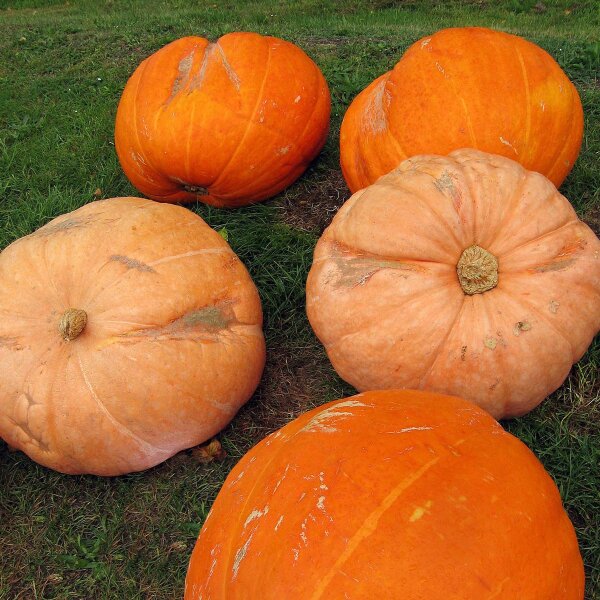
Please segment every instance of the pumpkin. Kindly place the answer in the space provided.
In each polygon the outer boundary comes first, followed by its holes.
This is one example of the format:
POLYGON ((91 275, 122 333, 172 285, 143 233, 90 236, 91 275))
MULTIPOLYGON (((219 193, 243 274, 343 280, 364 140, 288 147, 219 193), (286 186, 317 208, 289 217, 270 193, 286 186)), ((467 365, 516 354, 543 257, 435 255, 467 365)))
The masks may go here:
POLYGON ((353 196, 343 205, 317 244, 307 283, 307 312, 311 324, 339 375, 359 390, 407 388, 428 390, 460 396, 479 404, 497 418, 519 416, 531 410, 562 384, 573 364, 581 358, 600 327, 600 241, 548 179, 505 158, 465 148, 446 157, 425 155, 406 160, 395 170, 353 196))
POLYGON ((570 171, 579 153, 583 132, 583 111, 577 90, 551 56, 536 45, 517 36, 477 27, 444 29, 413 44, 392 70, 376 79, 354 99, 343 119, 340 137, 341 166, 350 190, 354 192, 373 183, 405 159, 420 154, 447 154, 454 150, 467 147, 505 156, 521 163, 528 169, 542 173, 558 187, 570 171))
POLYGON ((225 426, 258 385, 265 359, 260 298, 245 268, 222 237, 195 214, 181 207, 135 198, 120 198, 93 202, 69 214, 62 215, 30 235, 11 244, 0 255, 0 437, 41 464, 66 473, 120 474, 145 469, 157 464, 181 450, 207 440, 225 426))
POLYGON ((330 96, 325 79, 317 66, 300 48, 286 41, 253 33, 229 33, 214 43, 200 37, 185 37, 166 45, 141 63, 127 83, 118 106, 115 131, 115 145, 123 170, 135 187, 148 197, 164 202, 189 202, 197 200, 219 207, 236 207, 260 201, 275 195, 296 180, 320 151, 329 132, 330 96))
POLYGON ((371 600, 375 598, 445 600, 584 600, 584 571, 576 537, 555 484, 534 455, 518 439, 505 432, 489 414, 463 399, 414 391, 376 391, 332 402, 301 416, 255 446, 230 473, 203 526, 192 555, 186 579, 185 600, 215 599, 240 600, 371 600))

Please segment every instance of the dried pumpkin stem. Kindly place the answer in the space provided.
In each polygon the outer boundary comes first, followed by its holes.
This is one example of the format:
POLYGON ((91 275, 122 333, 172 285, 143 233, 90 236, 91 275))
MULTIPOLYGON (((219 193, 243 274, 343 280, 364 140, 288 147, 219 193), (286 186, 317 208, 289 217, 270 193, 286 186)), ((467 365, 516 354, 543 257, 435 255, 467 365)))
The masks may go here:
POLYGON ((62 338, 67 341, 71 341, 78 337, 84 329, 87 323, 87 314, 84 310, 72 308, 68 308, 63 314, 60 320, 58 328, 62 338))
POLYGON ((477 245, 473 245, 464 250, 457 264, 457 273, 460 284, 465 294, 472 295, 493 289, 498 284, 498 261, 496 257, 486 250, 477 245))
POLYGON ((192 193, 198 195, 204 195, 208 194, 208 189, 204 187, 192 185, 184 185, 184 190, 189 193, 192 193))

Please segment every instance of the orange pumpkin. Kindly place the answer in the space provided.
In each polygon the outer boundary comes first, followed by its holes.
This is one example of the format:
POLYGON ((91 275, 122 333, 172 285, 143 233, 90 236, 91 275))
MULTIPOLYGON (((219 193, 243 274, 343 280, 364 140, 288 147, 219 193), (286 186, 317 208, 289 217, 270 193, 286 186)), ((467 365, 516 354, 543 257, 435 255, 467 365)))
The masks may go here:
POLYGON ((120 474, 149 468, 181 450, 205 441, 225 426, 258 385, 265 359, 261 306, 257 291, 241 262, 220 235, 189 210, 133 197, 94 202, 57 218, 34 233, 11 244, 0 255, 0 437, 42 464, 66 473, 120 474))
POLYGON ((116 148, 123 170, 136 188, 149 197, 163 202, 189 202, 197 200, 220 207, 237 207, 266 199, 278 193, 299 177, 323 146, 329 128, 330 96, 326 82, 318 67, 300 48, 289 42, 252 33, 230 33, 211 43, 200 37, 186 37, 170 43, 141 63, 126 85, 117 111, 115 135, 116 148))
POLYGON ((583 132, 583 111, 577 91, 553 58, 539 47, 517 36, 487 29, 470 27, 445 29, 412 45, 392 70, 378 78, 356 97, 344 117, 340 137, 341 165, 348 187, 354 192, 373 183, 408 157, 421 154, 446 154, 457 149, 468 147, 505 156, 521 163, 528 169, 543 173, 558 187, 570 171, 579 153, 583 132))
POLYGON ((482 410, 460 398, 410 391, 377 391, 332 402, 303 415, 257 445, 237 465, 227 479, 203 527, 192 555, 186 581, 185 600, 216 599, 239 600, 371 600, 377 598, 389 600, 583 600, 584 572, 576 537, 555 484, 529 449, 482 410))
POLYGON ((336 372, 359 390, 407 388, 422 389, 464 397, 482 406, 497 418, 521 415, 531 410, 564 381, 573 363, 580 359, 600 327, 600 241, 547 179, 508 159, 468 149, 452 152, 448 157, 421 156, 408 159, 395 170, 353 196, 342 207, 317 244, 307 283, 307 311, 312 327, 325 346, 336 372))

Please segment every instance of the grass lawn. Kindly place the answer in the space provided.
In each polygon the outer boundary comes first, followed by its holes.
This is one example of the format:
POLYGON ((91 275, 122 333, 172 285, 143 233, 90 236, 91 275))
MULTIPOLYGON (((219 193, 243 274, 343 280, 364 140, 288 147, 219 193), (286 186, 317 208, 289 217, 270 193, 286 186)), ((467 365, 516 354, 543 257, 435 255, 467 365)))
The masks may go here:
MULTIPOLYGON (((231 245, 249 268, 263 299, 268 365, 260 389, 219 438, 228 455, 224 461, 202 465, 187 451, 148 472, 110 479, 64 476, 43 468, 0 443, 0 599, 181 599, 188 560, 201 524, 226 475, 238 459, 263 436, 310 407, 355 392, 336 376, 304 315, 304 285, 317 237, 349 194, 339 171, 338 133, 342 116, 351 99, 376 76, 389 69, 412 42, 441 28, 459 25, 484 25, 520 34, 546 48, 559 62, 579 89, 587 119, 582 153, 562 190, 597 234, 600 226, 600 16, 594 2, 553 0, 449 1, 334 0, 326 4, 311 0, 120 1, 56 2, 49 0, 0 0, 0 249, 60 214, 99 197, 139 195, 120 170, 113 146, 113 125, 118 99, 129 75, 143 58, 177 37, 195 34, 215 39, 228 31, 251 30, 282 37, 300 45, 320 65, 331 88, 333 104, 331 133, 323 154, 296 184, 268 203, 230 212, 199 206, 190 207, 216 228, 226 227, 231 245)), ((530 446, 555 479, 577 531, 587 570, 587 600, 600 598, 600 343, 598 339, 561 389, 529 415, 504 425, 530 446)))

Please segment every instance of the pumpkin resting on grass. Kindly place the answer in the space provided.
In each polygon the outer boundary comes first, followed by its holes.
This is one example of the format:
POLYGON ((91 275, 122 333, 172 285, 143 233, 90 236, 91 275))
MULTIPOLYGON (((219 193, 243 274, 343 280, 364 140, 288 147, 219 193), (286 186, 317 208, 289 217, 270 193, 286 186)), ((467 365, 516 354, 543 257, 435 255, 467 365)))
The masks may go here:
POLYGON ((136 198, 121 198, 94 202, 54 220, 32 234, 13 243, 0 254, 0 436, 38 462, 63 472, 114 475, 149 468, 183 449, 204 442, 225 426, 258 385, 265 359, 260 299, 247 271, 225 241, 198 216, 183 208, 136 198))
POLYGON ((469 147, 505 156, 547 176, 556 186, 560 185, 572 168, 580 149, 583 133, 583 111, 577 90, 553 58, 538 46, 514 35, 479 27, 467 27, 442 30, 413 44, 392 70, 379 77, 356 97, 345 114, 340 133, 341 166, 348 186, 354 192, 373 183, 408 157, 421 154, 446 154, 457 149, 469 147))
POLYGON ((478 403, 498 418, 525 414, 561 385, 573 364, 581 358, 600 326, 600 241, 547 179, 503 157, 462 149, 447 156, 421 156, 410 159, 371 186, 353 195, 341 208, 317 245, 307 283, 307 311, 312 327, 325 346, 336 372, 359 390, 409 388, 459 395, 478 403))
POLYGON ((479 407, 459 398, 409 391, 378 391, 332 402, 305 414, 259 443, 237 464, 225 482, 200 533, 187 574, 185 600, 215 599, 240 600, 417 600, 583 600, 584 572, 576 537, 555 484, 534 455, 479 407))
POLYGON ((198 200, 215 206, 236 207, 266 199, 281 191, 299 177, 323 146, 329 129, 330 97, 326 81, 318 67, 300 48, 286 41, 253 33, 229 33, 213 44, 200 37, 185 37, 167 45, 141 63, 126 85, 117 111, 115 137, 116 149, 123 169, 133 184, 144 194, 156 200, 168 202, 188 202, 198 200))

